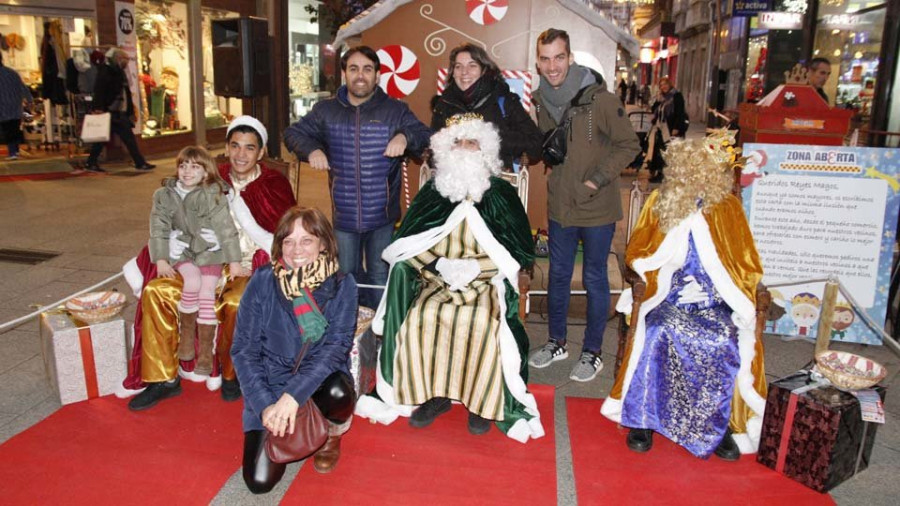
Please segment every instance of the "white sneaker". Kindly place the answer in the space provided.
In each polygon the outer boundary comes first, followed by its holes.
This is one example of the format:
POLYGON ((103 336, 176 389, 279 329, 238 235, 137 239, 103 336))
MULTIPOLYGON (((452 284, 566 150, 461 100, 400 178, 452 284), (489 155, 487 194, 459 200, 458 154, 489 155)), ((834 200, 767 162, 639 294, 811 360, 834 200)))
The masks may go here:
POLYGON ((581 382, 592 381, 603 368, 603 364, 599 354, 595 354, 591 352, 582 352, 580 359, 573 369, 570 375, 570 379, 581 382))
POLYGON ((555 341, 549 340, 542 348, 532 355, 528 363, 533 367, 540 369, 548 366, 554 362, 566 359, 568 356, 565 346, 559 344, 555 341))

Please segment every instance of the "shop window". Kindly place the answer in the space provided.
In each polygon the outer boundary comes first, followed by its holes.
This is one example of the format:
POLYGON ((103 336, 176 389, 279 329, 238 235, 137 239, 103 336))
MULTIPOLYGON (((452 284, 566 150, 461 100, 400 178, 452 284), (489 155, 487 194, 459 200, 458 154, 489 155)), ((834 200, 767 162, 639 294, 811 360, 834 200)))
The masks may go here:
POLYGON ((754 103, 763 98, 764 94, 766 67, 768 48, 768 37, 765 35, 749 38, 748 47, 747 65, 745 73, 746 79, 744 88, 745 92, 745 101, 754 103))
MULTIPOLYGON (((329 60, 329 54, 321 54, 329 48, 319 43, 319 24, 311 21, 320 2, 309 0, 289 0, 288 7, 288 37, 290 65, 289 70, 290 106, 290 123, 295 122, 307 113, 317 101, 330 96, 335 83, 323 82, 323 62, 329 60)), ((333 51, 330 57, 333 61, 333 51)))
POLYGON ((206 129, 227 126, 233 118, 242 115, 242 99, 217 96, 214 91, 214 73, 212 23, 216 19, 237 18, 241 15, 236 12, 205 8, 201 8, 203 49, 202 55, 203 63, 202 70, 203 76, 204 114, 206 129))
POLYGON ((136 0, 135 4, 141 103, 140 107, 143 137, 150 137, 187 131, 192 129, 191 82, 188 48, 188 17, 186 4, 182 3, 154 0, 136 0))
POLYGON ((877 2, 851 2, 838 5, 820 4, 813 57, 821 57, 830 61, 832 70, 831 74, 823 89, 834 106, 854 110, 857 114, 854 122, 860 125, 867 124, 871 116, 875 85, 878 76, 879 58, 884 30, 885 4, 870 7, 877 2), (862 7, 868 7, 863 10, 857 10, 862 7))
POLYGON ((74 144, 78 142, 79 125, 87 109, 84 98, 91 90, 96 66, 90 63, 90 54, 94 49, 92 33, 94 21, 90 19, 61 16, 19 14, 14 11, 0 15, 0 33, 3 43, 0 47, 3 57, 3 65, 17 72, 31 92, 35 102, 29 113, 25 116, 22 127, 26 141, 32 149, 40 145, 74 144), (72 75, 66 75, 69 59, 85 64, 82 68, 72 69, 72 75), (45 81, 45 76, 57 76, 51 81, 45 81), (42 52, 46 55, 53 54, 54 58, 42 58, 42 52))

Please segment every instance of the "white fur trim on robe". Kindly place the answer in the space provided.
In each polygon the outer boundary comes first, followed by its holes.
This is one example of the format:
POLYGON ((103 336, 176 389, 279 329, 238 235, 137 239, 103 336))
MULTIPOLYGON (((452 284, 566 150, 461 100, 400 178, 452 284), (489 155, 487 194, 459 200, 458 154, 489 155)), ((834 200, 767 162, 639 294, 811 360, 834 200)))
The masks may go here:
POLYGON ((268 253, 272 251, 273 234, 262 228, 256 221, 247 205, 239 194, 235 195, 235 191, 229 191, 228 198, 229 205, 238 224, 241 228, 259 248, 268 253))
MULTIPOLYGON (((500 325, 498 334, 504 383, 511 395, 523 405, 527 413, 532 416, 531 420, 518 420, 507 433, 509 437, 524 443, 530 438, 538 438, 544 435, 536 401, 519 374, 521 363, 518 347, 505 318, 507 309, 505 300, 506 280, 518 291, 517 278, 520 266, 511 255, 492 234, 471 200, 466 200, 457 205, 444 224, 411 236, 397 239, 383 252, 382 258, 390 264, 391 270, 398 263, 412 258, 425 251, 445 238, 465 220, 477 242, 498 268, 498 274, 491 279, 492 285, 496 288, 500 306, 500 325)), ((399 416, 409 416, 416 406, 396 404, 393 386, 384 379, 379 359, 376 373, 376 389, 383 402, 373 400, 357 404, 356 414, 384 423, 391 423, 399 416)), ((386 298, 382 298, 372 324, 373 332, 383 336, 384 316, 386 311, 386 298)))
POLYGON ((135 297, 140 297, 142 290, 144 281, 144 277, 140 269, 137 264, 137 257, 133 257, 125 264, 124 264, 122 269, 124 277, 127 283, 132 290, 135 297))
MULTIPOLYGON (((734 282, 720 260, 707 223, 701 212, 697 211, 684 220, 667 234, 662 243, 651 256, 634 260, 632 268, 646 281, 646 272, 658 270, 656 293, 643 302, 638 315, 632 349, 619 399, 606 398, 600 412, 613 421, 620 422, 622 406, 625 399, 639 359, 642 355, 646 337, 646 316, 666 299, 671 289, 673 274, 683 266, 689 249, 689 240, 692 236, 699 259, 720 295, 733 311, 732 320, 738 331, 738 343, 740 366, 735 379, 740 394, 754 414, 747 422, 747 433, 733 435, 742 453, 754 453, 758 446, 765 401, 753 387, 754 379, 751 369, 752 362, 755 357, 755 332, 756 314, 755 302, 750 300, 734 282)), ((616 308, 621 311, 623 307, 621 303, 616 308)))

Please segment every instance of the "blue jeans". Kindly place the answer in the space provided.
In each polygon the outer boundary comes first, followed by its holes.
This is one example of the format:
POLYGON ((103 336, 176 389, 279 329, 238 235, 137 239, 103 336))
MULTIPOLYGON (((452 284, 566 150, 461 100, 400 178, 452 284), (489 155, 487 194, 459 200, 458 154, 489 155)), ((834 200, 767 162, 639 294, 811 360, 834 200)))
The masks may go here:
POLYGON ((567 318, 570 299, 570 290, 579 240, 584 244, 582 279, 587 293, 587 322, 582 350, 600 354, 610 301, 607 262, 616 223, 593 227, 563 227, 557 222, 551 220, 549 226, 549 279, 548 296, 549 318, 549 333, 550 339, 565 345, 567 334, 567 318))
MULTIPOLYGON (((340 267, 341 271, 353 274, 359 284, 386 285, 389 266, 381 257, 383 251, 390 243, 394 227, 392 223, 373 230, 361 233, 335 230, 340 267), (363 269, 363 260, 365 260, 365 269, 363 269)), ((380 301, 383 291, 379 289, 368 289, 360 288, 359 293, 359 304, 375 309, 380 301)))

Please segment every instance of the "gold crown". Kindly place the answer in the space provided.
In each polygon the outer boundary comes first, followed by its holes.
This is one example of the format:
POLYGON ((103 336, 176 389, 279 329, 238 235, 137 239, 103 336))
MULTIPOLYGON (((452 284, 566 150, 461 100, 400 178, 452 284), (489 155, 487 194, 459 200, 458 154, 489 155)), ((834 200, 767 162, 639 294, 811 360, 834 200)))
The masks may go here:
POLYGON ((797 62, 791 70, 784 72, 785 80, 785 84, 808 84, 807 68, 803 65, 797 62))
POLYGON ((813 294, 804 292, 797 294, 791 299, 792 305, 805 304, 809 304, 817 307, 821 307, 821 302, 819 298, 813 294))
POLYGON ((834 310, 837 311, 839 310, 844 311, 851 311, 853 310, 851 306, 848 302, 839 302, 835 304, 834 310))
POLYGON ((704 147, 718 163, 723 164, 729 168, 733 167, 736 164, 742 164, 744 159, 740 156, 741 152, 741 148, 735 147, 737 131, 722 128, 713 130, 704 140, 704 147))
POLYGON ((445 127, 449 127, 455 125, 477 120, 479 121, 483 120, 483 116, 480 114, 472 112, 461 114, 457 114, 450 117, 445 121, 445 127))

